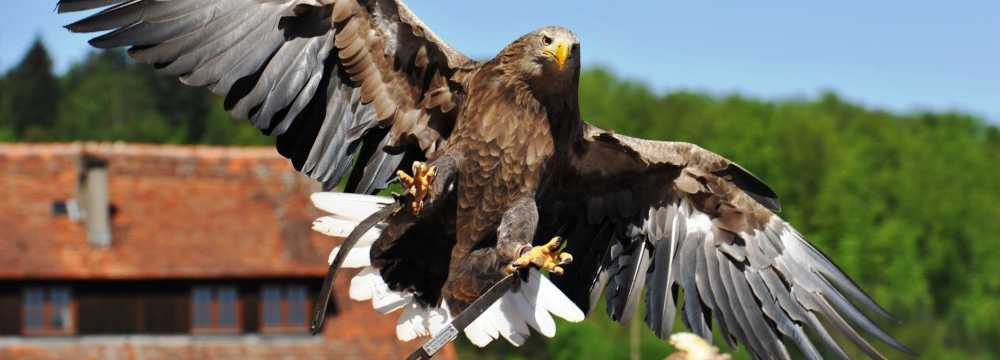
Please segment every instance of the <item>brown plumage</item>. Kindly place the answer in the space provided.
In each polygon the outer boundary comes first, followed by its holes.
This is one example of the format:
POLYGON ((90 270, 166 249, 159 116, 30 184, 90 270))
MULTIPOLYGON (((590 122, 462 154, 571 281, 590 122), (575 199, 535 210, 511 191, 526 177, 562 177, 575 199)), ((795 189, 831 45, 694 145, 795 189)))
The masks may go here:
POLYGON ((856 307, 887 315, 842 272, 778 216, 778 197, 762 182, 736 164, 692 144, 637 139, 592 127, 580 118, 577 92, 580 69, 579 39, 569 30, 550 26, 520 37, 489 61, 474 62, 446 45, 400 2, 391 0, 173 1, 62 0, 60 12, 105 7, 103 11, 67 26, 75 32, 114 30, 91 41, 97 47, 131 46, 129 54, 195 86, 205 86, 225 98, 225 104, 235 117, 248 118, 263 132, 277 136, 277 147, 300 171, 332 187, 347 175, 347 192, 371 193, 385 187, 397 169, 409 169, 413 160, 427 160, 438 172, 421 212, 402 211, 391 217, 372 248, 371 261, 391 289, 412 294, 426 307, 447 302, 456 313, 503 275, 504 268, 532 246, 562 235, 575 259, 555 281, 583 310, 590 310, 603 293, 612 319, 623 321, 630 318, 639 300, 646 301, 646 322, 662 338, 669 336, 681 287, 683 291, 682 319, 692 331, 710 339, 713 316, 727 342, 744 344, 754 358, 789 358, 785 343, 794 343, 807 358, 820 358, 815 340, 840 357, 847 356, 827 330, 830 326, 875 359, 883 357, 854 329, 858 328, 898 349, 905 349, 856 307))
MULTIPOLYGON (((459 310, 472 301, 503 275, 499 270, 512 261, 530 242, 533 235, 527 232, 521 235, 498 236, 497 230, 506 213, 514 209, 507 217, 512 226, 531 230, 536 220, 520 213, 534 210, 534 199, 542 180, 542 175, 554 153, 554 140, 547 107, 534 93, 529 80, 548 81, 529 77, 547 77, 546 73, 530 74, 545 64, 535 63, 540 41, 537 36, 526 36, 509 45, 494 60, 484 63, 470 78, 465 106, 459 115, 459 121, 443 153, 459 158, 457 190, 456 244, 452 250, 452 258, 464 260, 452 262, 445 291, 459 310), (495 242, 494 246, 481 246, 489 242, 495 242), (484 266, 495 270, 483 272, 484 266)), ((572 36, 563 30, 552 28, 539 31, 566 36, 572 36)))

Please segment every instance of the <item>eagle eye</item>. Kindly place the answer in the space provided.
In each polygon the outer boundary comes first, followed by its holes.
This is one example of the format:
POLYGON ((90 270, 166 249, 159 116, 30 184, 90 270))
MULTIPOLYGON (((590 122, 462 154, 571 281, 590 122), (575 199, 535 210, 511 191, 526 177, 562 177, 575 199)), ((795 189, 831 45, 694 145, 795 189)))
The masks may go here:
POLYGON ((542 35, 542 41, 545 46, 551 45, 553 41, 553 40, 550 36, 546 35, 542 35))

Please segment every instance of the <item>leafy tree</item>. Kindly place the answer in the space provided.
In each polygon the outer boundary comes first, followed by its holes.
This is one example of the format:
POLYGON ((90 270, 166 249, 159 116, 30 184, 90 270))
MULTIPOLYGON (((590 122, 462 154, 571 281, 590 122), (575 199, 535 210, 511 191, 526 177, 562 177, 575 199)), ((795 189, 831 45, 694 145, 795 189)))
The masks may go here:
POLYGON ((46 129, 52 126, 57 116, 57 106, 60 101, 60 90, 58 82, 52 71, 52 63, 51 58, 40 37, 36 37, 24 58, 5 77, 1 102, 4 109, 4 122, 11 132, 16 136, 28 138, 44 138, 46 129))
POLYGON ((12 129, 12 120, 9 111, 9 107, 6 103, 6 78, 0 74, 0 142, 7 141, 12 141, 17 138, 12 129))
POLYGON ((167 122, 170 126, 185 129, 184 136, 185 142, 199 142, 206 130, 210 116, 218 113, 212 113, 222 103, 217 101, 217 97, 211 94, 207 90, 183 85, 175 76, 158 73, 151 67, 139 64, 130 63, 129 70, 146 83, 154 100, 154 109, 165 117, 167 122))
POLYGON ((218 145, 266 145, 273 144, 273 138, 262 135, 260 131, 255 128, 247 121, 234 119, 224 110, 220 99, 215 99, 211 105, 209 113, 204 122, 204 129, 198 138, 198 143, 218 145))
POLYGON ((103 52, 91 54, 82 64, 75 65, 63 79, 66 92, 65 100, 60 107, 59 117, 53 129, 53 138, 61 140, 122 140, 142 142, 184 142, 185 130, 183 124, 176 126, 170 124, 166 115, 157 110, 155 97, 150 85, 141 77, 130 71, 130 64, 121 52, 103 52))
POLYGON ((60 107, 62 115, 50 130, 52 140, 117 140, 162 143, 199 143, 219 145, 262 145, 274 143, 272 139, 262 135, 247 122, 232 119, 223 109, 221 100, 204 89, 185 87, 173 76, 157 73, 149 67, 134 63, 121 51, 93 52, 85 61, 72 67, 62 80, 66 97, 60 107))

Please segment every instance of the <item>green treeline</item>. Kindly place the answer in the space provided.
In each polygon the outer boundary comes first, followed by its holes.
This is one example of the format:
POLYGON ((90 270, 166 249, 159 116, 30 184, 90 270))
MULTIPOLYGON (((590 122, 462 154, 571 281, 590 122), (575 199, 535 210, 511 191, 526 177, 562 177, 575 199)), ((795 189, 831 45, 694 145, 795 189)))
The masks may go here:
POLYGON ((64 75, 56 77, 52 73, 50 56, 40 41, 36 41, 21 62, 0 78, 0 140, 33 141, 79 141, 84 140, 103 141, 116 140, 140 142, 233 145, 254 145, 271 144, 273 140, 259 134, 257 130, 241 122, 233 121, 223 109, 221 99, 204 90, 184 86, 175 78, 158 74, 150 67, 132 62, 123 51, 93 52, 83 61, 72 66, 64 75))
MULTIPOLYGON (((927 359, 989 359, 1000 351, 1000 186, 1000 130, 976 117, 959 113, 895 113, 854 105, 829 92, 817 98, 767 101, 739 96, 714 96, 684 91, 659 94, 640 83, 622 80, 605 70, 591 69, 582 76, 581 101, 585 119, 602 127, 635 136, 693 142, 736 161, 769 183, 780 194, 786 218, 902 321, 898 326, 882 320, 884 326, 927 359)), ((120 140, 141 142, 237 145, 272 143, 246 123, 233 120, 221 109, 221 100, 202 89, 189 89, 171 77, 156 75, 149 67, 132 63, 120 52, 96 52, 61 76, 52 75, 50 57, 39 42, 19 64, 0 77, 0 141, 30 141, 120 140)), ((609 322, 599 308, 591 319, 581 324, 561 324, 557 338, 544 341, 537 334, 519 352, 502 345, 473 353, 469 344, 460 346, 462 355, 487 358, 622 359, 628 356, 628 329, 609 322)), ((643 358, 662 359, 671 349, 643 328, 640 342, 643 358)), ((906 357, 886 349, 891 358, 906 357)))

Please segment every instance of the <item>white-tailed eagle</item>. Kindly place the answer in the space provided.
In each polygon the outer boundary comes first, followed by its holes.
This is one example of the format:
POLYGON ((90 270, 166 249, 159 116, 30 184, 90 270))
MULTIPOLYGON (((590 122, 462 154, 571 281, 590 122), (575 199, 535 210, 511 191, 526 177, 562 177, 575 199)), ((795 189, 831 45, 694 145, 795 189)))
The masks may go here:
MULTIPOLYGON (((807 358, 822 358, 822 348, 841 358, 848 357, 831 333, 837 333, 874 358, 884 358, 860 333, 864 333, 905 352, 906 348, 877 326, 861 309, 884 316, 889 315, 797 231, 776 215, 780 205, 773 190, 735 163, 690 143, 633 139, 585 123, 579 112, 580 41, 574 33, 562 27, 544 27, 516 39, 488 61, 474 61, 445 44, 399 0, 61 0, 58 11, 102 10, 66 27, 75 32, 107 32, 90 41, 97 48, 129 47, 131 57, 224 97, 226 110, 276 138, 277 150, 308 176, 331 185, 346 177, 346 192, 369 194, 386 187, 400 169, 414 171, 400 176, 407 185, 409 208, 395 212, 341 259, 348 265, 365 267, 350 288, 353 298, 371 298, 381 312, 403 309, 398 335, 405 339, 434 332, 512 269, 534 266, 549 271, 558 290, 536 270, 526 271, 526 283, 503 299, 465 331, 475 344, 484 345, 499 336, 519 345, 532 327, 549 336, 555 331, 549 312, 577 321, 603 296, 612 319, 626 321, 642 300, 646 305, 645 321, 662 339, 669 336, 679 301, 682 321, 694 332, 710 340, 713 322, 729 344, 741 343, 756 359, 788 359, 790 343, 807 358)), ((358 221, 385 205, 376 199, 322 196, 316 201, 337 214, 316 224, 333 234, 340 220, 358 221)))

